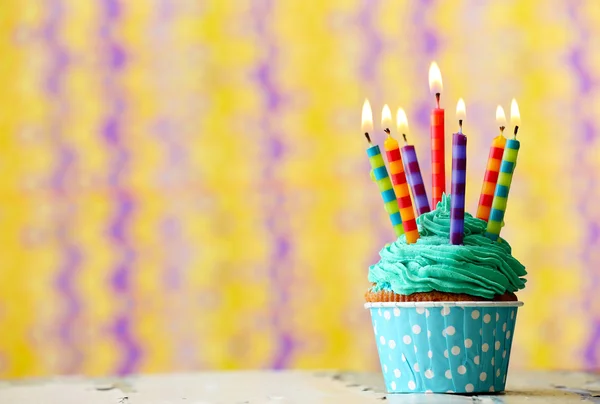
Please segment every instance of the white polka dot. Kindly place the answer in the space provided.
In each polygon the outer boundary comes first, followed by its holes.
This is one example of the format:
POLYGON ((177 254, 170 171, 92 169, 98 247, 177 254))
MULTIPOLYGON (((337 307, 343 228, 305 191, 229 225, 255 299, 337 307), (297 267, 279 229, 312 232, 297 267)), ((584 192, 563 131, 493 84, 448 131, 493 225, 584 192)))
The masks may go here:
POLYGON ((480 315, 480 312, 477 310, 473 310, 471 314, 471 317, 474 319, 478 319, 480 315))
POLYGON ((446 370, 445 373, 445 377, 448 379, 452 379, 452 375, 450 370, 446 370))
POLYGON ((500 369, 497 369, 496 374, 497 377, 501 376, 500 375, 500 369))
POLYGON ((389 311, 387 309, 384 313, 384 317, 387 321, 388 320, 391 318, 391 315, 389 311))
POLYGON ((426 309, 426 313, 425 311, 426 315, 426 317, 429 317, 430 313, 428 309, 426 309))
POLYGON ((483 352, 487 352, 489 348, 489 345, 486 343, 485 342, 482 346, 482 350, 483 352))
POLYGON ((492 386, 489 388, 489 392, 495 392, 494 386, 492 386))
POLYGON ((401 359, 403 362, 406 362, 406 358, 404 354, 402 354, 401 359))
POLYGON ((386 343, 384 336, 380 336, 380 343, 381 345, 385 345, 386 343))
POLYGON ((377 328, 375 325, 373 328, 375 336, 376 335, 379 334, 377 332, 377 328))
POLYGON ((496 341, 495 345, 495 349, 498 350, 500 349, 500 341, 496 341))
POLYGON ((384 373, 387 373, 388 370, 387 365, 384 364, 383 367, 384 373))
POLYGON ((487 378, 487 373, 483 372, 479 375, 481 376, 479 377, 481 381, 485 381, 487 378))
POLYGON ((444 354, 443 352, 444 357, 448 358, 449 357, 448 352, 448 350, 444 350, 444 354))
POLYGON ((483 318, 484 323, 489 323, 491 320, 491 316, 489 314, 485 314, 483 318))
POLYGON ((446 306, 441 309, 441 314, 442 316, 446 316, 450 314, 451 310, 450 307, 446 306))
POLYGON ((392 390, 396 390, 396 384, 393 380, 390 385, 392 390))
POLYGON ((432 337, 431 336, 431 332, 429 329, 427 332, 428 338, 432 337))
POLYGON ((434 392, 431 390, 425 390, 425 394, 431 394, 434 392))
POLYGON ((394 372, 394 374, 396 378, 400 378, 401 377, 401 373, 399 369, 395 369, 394 372))
POLYGON ((495 360, 493 356, 491 360, 491 365, 494 366, 495 364, 495 360))
POLYGON ((451 326, 450 326, 446 328, 446 334, 449 335, 454 335, 455 333, 455 327, 451 326))
POLYGON ((454 393, 454 391, 452 390, 447 390, 446 393, 454 393))
POLYGON ((460 365, 459 367, 458 365, 457 372, 462 375, 466 373, 466 367, 464 365, 460 365))
POLYGON ((405 335, 403 338, 403 342, 406 344, 410 344, 412 340, 410 336, 409 335, 405 335))
POLYGON ((496 330, 494 329, 492 333, 492 334, 495 338, 496 334, 496 330))
POLYGON ((426 378, 431 379, 434 377, 434 374, 432 370, 431 369, 427 369, 424 373, 424 374, 426 378))
POLYGON ((511 335, 511 331, 509 331, 511 330, 507 331, 506 335, 506 339, 509 339, 511 335))
POLYGON ((514 309, 511 313, 511 319, 514 319, 515 313, 514 309))
POLYGON ((468 338, 466 339, 465 339, 464 343, 466 348, 471 348, 472 344, 472 340, 468 338))
POLYGON ((425 308, 421 307, 417 307, 416 309, 416 313, 419 314, 424 314, 425 310, 425 308))
POLYGON ((415 363, 413 367, 413 368, 415 372, 419 372, 420 370, 418 363, 415 363))
POLYGON ((506 356, 507 351, 505 349, 502 354, 502 357, 505 358, 506 356))
POLYGON ((500 317, 498 312, 497 314, 496 312, 496 321, 499 321, 499 317, 500 317))
POLYGON ((408 387, 410 390, 414 390, 416 387, 415 382, 411 380, 408 383, 408 387))
POLYGON ((378 310, 378 314, 381 318, 382 315, 382 311, 380 307, 378 310))
POLYGON ((507 323, 503 323, 502 330, 505 331, 506 331, 507 325, 507 323))
POLYGON ((401 313, 399 308, 394 308, 393 310, 394 316, 398 317, 399 315, 400 317, 400 313, 401 313))
POLYGON ((467 384, 465 387, 465 391, 468 392, 472 392, 474 391, 474 387, 473 384, 467 384))
POLYGON ((451 350, 452 354, 454 355, 458 355, 460 352, 460 348, 457 346, 453 346, 451 350))
POLYGON ((429 350, 428 353, 428 357, 431 358, 432 358, 433 354, 431 350, 429 350))
POLYGON ((394 349, 396 346, 396 344, 394 340, 389 340, 388 342, 388 346, 392 349, 394 349))
POLYGON ((418 325, 413 325, 412 330, 413 333, 416 334, 420 334, 421 330, 421 327, 418 325))
POLYGON ((474 357, 474 363, 478 365, 479 365, 480 361, 480 357, 478 355, 474 357))
POLYGON ((416 345, 414 345, 414 352, 417 353, 417 349, 418 350, 416 345))
POLYGON ((482 329, 480 329, 479 332, 480 335, 482 335, 482 329))

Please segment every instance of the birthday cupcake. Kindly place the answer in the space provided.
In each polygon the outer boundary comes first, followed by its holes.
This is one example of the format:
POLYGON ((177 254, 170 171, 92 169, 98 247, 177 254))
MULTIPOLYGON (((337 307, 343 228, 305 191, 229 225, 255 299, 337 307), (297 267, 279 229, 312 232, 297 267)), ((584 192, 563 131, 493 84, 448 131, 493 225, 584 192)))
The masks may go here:
POLYGON ((392 393, 425 392, 478 393, 504 390, 517 311, 521 304, 514 293, 524 288, 526 271, 523 265, 511 255, 511 246, 504 240, 493 241, 485 235, 487 223, 465 212, 463 245, 449 244, 450 224, 450 197, 445 195, 435 210, 418 216, 417 223, 420 237, 414 244, 407 244, 405 236, 401 236, 393 243, 384 247, 380 253, 380 261, 370 267, 368 278, 372 285, 366 293, 367 307, 371 310, 372 322, 384 377, 388 391, 392 393))

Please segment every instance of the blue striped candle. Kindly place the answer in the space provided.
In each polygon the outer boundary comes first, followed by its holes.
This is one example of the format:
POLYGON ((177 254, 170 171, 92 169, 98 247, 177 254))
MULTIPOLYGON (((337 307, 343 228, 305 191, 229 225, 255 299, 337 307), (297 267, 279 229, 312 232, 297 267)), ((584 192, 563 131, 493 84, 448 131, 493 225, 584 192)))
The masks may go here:
POLYGON ((495 242, 498 238, 502 227, 507 204, 507 200, 509 193, 513 175, 520 146, 520 142, 515 139, 509 139, 506 142, 497 183, 496 186, 487 228, 486 235, 495 242))
POLYGON ((425 213, 429 212, 430 208, 418 161, 415 149, 413 145, 405 145, 401 150, 402 159, 407 180, 411 188, 416 211, 418 216, 425 213))
POLYGON ((461 133, 453 133, 452 160, 451 195, 450 230, 450 244, 457 245, 463 244, 464 234, 465 198, 466 180, 466 165, 467 161, 466 154, 467 139, 465 135, 461 133))

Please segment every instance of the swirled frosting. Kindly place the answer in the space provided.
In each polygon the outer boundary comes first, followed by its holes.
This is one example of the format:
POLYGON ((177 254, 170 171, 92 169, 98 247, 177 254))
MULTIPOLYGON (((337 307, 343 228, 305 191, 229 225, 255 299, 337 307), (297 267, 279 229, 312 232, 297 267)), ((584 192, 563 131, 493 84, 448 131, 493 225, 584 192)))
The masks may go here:
POLYGON ((523 277, 527 274, 523 265, 511 255, 511 247, 504 239, 494 242, 485 236, 486 222, 465 213, 465 230, 464 245, 453 245, 449 244, 450 220, 450 197, 445 195, 435 210, 419 216, 417 221, 420 237, 415 244, 407 244, 403 234, 395 242, 384 247, 380 253, 380 261, 369 268, 368 280, 374 284, 373 291, 378 291, 382 289, 392 290, 398 294, 407 295, 418 292, 436 291, 454 293, 463 293, 490 299, 496 295, 523 289, 526 281, 523 277))

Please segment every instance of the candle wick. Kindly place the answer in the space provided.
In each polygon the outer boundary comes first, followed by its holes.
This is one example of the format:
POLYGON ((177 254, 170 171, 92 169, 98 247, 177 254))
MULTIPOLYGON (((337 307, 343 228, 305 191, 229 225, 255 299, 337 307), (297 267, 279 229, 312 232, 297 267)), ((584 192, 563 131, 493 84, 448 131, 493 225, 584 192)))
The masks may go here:
POLYGON ((389 135, 391 135, 390 129, 389 128, 385 128, 384 131, 386 133, 389 135))
POLYGON ((366 132, 365 131, 365 136, 368 141, 369 144, 371 144, 371 140, 370 135, 366 132))
POLYGON ((459 119, 459 133, 462 134, 463 120, 461 119, 459 119))
POLYGON ((516 139, 517 134, 519 129, 519 126, 515 126, 514 131, 514 138, 516 139))
POLYGON ((406 134, 403 133, 402 135, 405 143, 407 143, 407 138, 406 134))
POLYGON ((436 101, 437 109, 441 108, 440 107, 440 94, 439 92, 435 94, 436 98, 436 101))
POLYGON ((505 126, 501 126, 499 127, 500 131, 501 136, 502 135, 505 129, 505 126))

